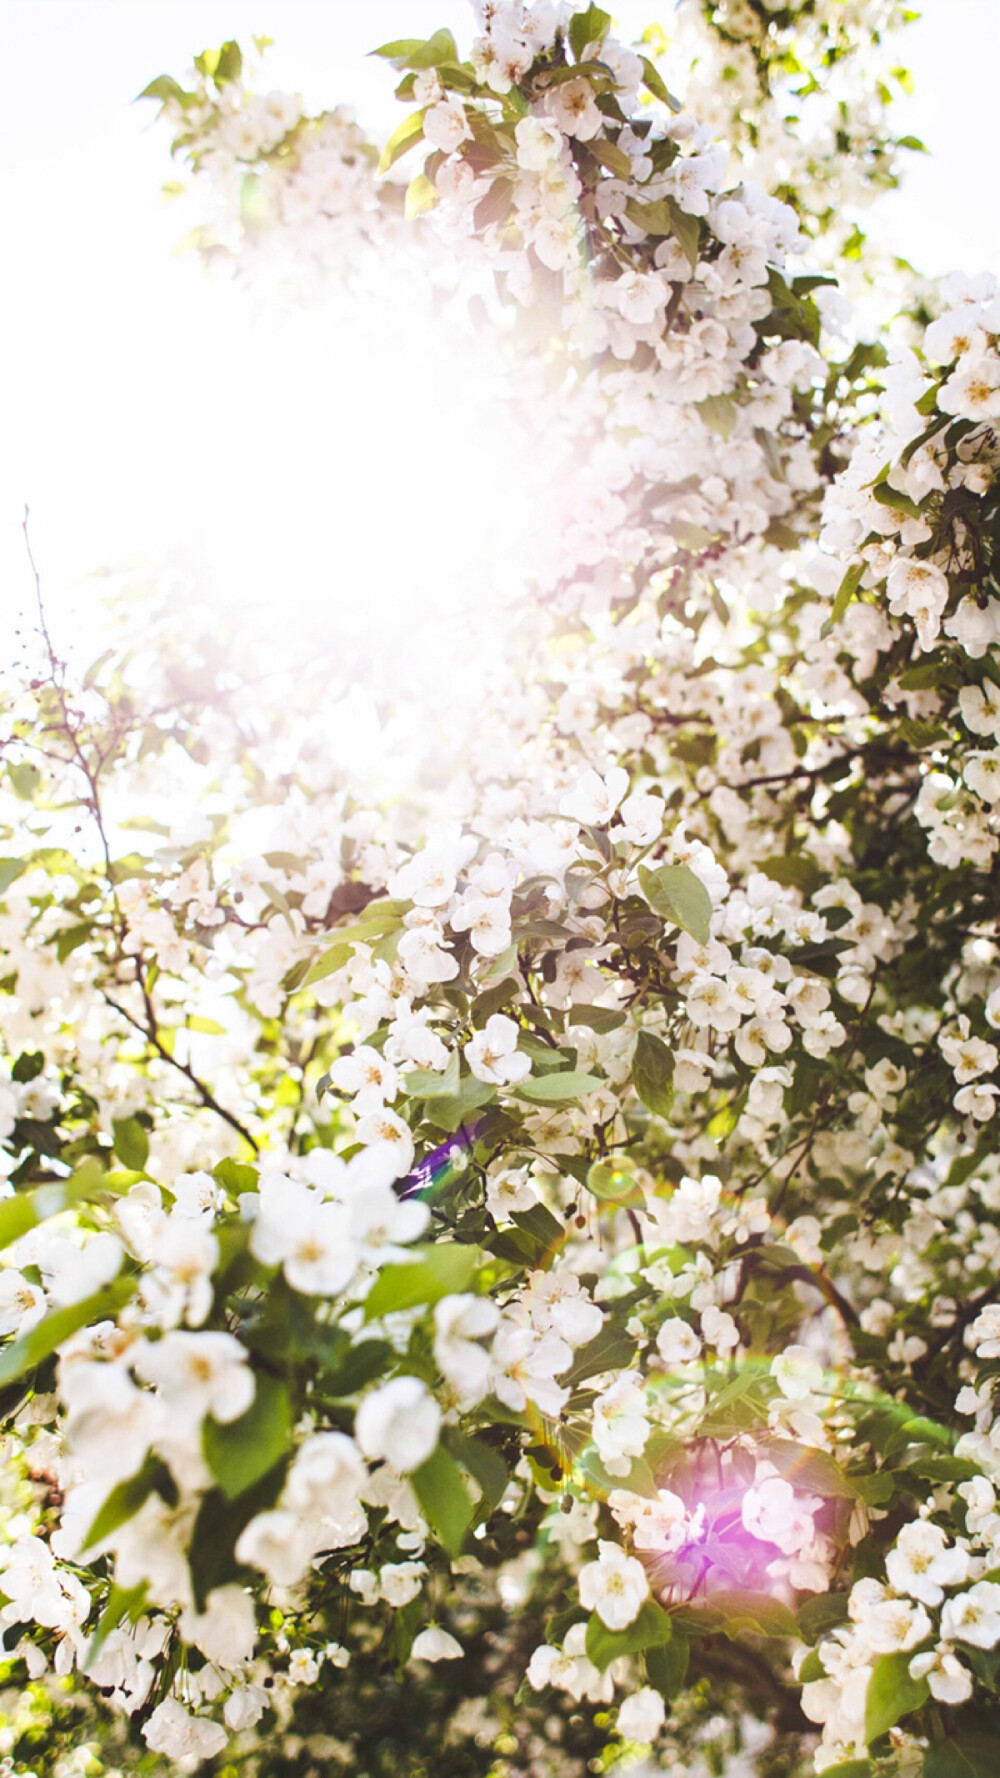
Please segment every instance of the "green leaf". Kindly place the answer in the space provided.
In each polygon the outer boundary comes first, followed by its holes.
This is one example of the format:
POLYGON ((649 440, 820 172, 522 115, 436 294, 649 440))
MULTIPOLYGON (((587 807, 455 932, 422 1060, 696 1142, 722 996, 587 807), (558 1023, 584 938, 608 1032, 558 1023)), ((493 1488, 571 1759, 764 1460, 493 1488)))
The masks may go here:
POLYGON ((591 1164, 587 1172, 586 1187, 599 1201, 623 1207, 640 1207, 645 1203, 644 1195, 633 1173, 617 1168, 609 1162, 598 1161, 591 1164))
POLYGON ((527 1234, 536 1243, 539 1256, 560 1251, 566 1241, 566 1230, 562 1222, 542 1203, 538 1202, 530 1206, 527 1210, 513 1213, 512 1219, 515 1225, 527 1234))
POLYGON ((323 1394, 337 1400, 353 1396, 387 1369, 395 1357, 395 1350, 388 1342, 380 1339, 360 1339, 356 1345, 350 1346, 336 1362, 328 1366, 324 1365, 322 1373, 323 1394))
POLYGON ((115 1317, 120 1308, 135 1294, 139 1281, 136 1276, 119 1278, 82 1301, 54 1311, 4 1349, 0 1362, 0 1388, 19 1379, 31 1371, 81 1328, 87 1325, 115 1317))
POLYGON ((135 1117, 113 1120, 114 1144, 115 1151, 124 1166, 139 1173, 144 1171, 149 1153, 149 1138, 147 1132, 135 1117))
POLYGON ((709 943, 712 900, 702 882, 686 864, 663 866, 655 870, 639 867, 640 883, 644 894, 651 907, 665 918, 679 926, 700 944, 709 943))
POLYGON ((512 943, 497 957, 490 960, 489 966, 485 972, 482 980, 498 984, 505 978, 516 974, 518 963, 518 951, 516 943, 512 943))
POLYGON ((813 273, 796 275, 792 281, 792 290, 799 296, 807 295, 816 289, 822 287, 837 288, 838 280, 834 276, 813 273))
POLYGON ((920 690, 939 688, 950 691, 957 690, 961 682, 959 670, 950 658, 938 659, 931 658, 920 663, 899 676, 898 683, 902 690, 920 690))
POLYGON ((901 1421, 887 1447, 890 1452, 904 1449, 908 1444, 927 1443, 947 1446, 951 1444, 954 1434, 949 1428, 940 1425, 924 1416, 914 1416, 901 1421))
POLYGON ((589 1446, 578 1460, 577 1467, 587 1491, 592 1497, 598 1494, 605 1499, 614 1490, 618 1488, 654 1499, 657 1493, 657 1483, 652 1470, 644 1458, 633 1458, 626 1474, 620 1477, 611 1476, 600 1459, 595 1447, 589 1446))
POLYGON ((820 1594, 806 1599, 799 1608, 797 1615, 801 1635, 808 1643, 816 1643, 831 1631, 848 1620, 847 1594, 820 1594))
POLYGON ((824 623, 820 631, 821 638, 826 638, 841 621, 860 586, 866 569, 866 564, 860 561, 848 569, 842 580, 834 601, 829 618, 824 623))
POLYGON ((891 1500, 895 1489, 894 1479, 891 1473, 883 1471, 870 1474, 855 1474, 851 1478, 859 1496, 867 1505, 884 1506, 891 1500))
POLYGON ((615 176, 624 179, 632 179, 632 163, 627 153, 615 144, 604 138, 599 137, 587 143, 587 149, 603 166, 615 176))
POLYGON ((150 1452, 138 1471, 114 1487, 102 1505, 92 1523, 81 1548, 85 1550, 100 1543, 136 1513, 153 1492, 158 1492, 168 1504, 175 1505, 178 1497, 177 1488, 165 1464, 150 1452))
POLYGON ((426 1104, 426 1115, 436 1128, 447 1134, 456 1131, 474 1112, 495 1099, 497 1088, 469 1074, 461 1080, 458 1092, 441 1098, 427 1099, 426 1104))
POLYGON ((653 237, 672 237, 676 239, 687 257, 693 274, 697 269, 700 246, 700 225, 698 219, 682 210, 673 197, 667 196, 650 203, 630 199, 626 205, 626 214, 635 225, 653 237))
POLYGON ((31 801, 42 781, 42 774, 37 766, 29 762, 20 762, 8 764, 8 775, 16 795, 22 800, 31 801))
POLYGON ((488 191, 474 207, 474 222, 477 229, 481 231, 499 223, 505 224, 510 215, 514 187, 510 179, 500 178, 493 183, 488 191))
POLYGON ((518 1084, 514 1090, 518 1096, 541 1104, 557 1104, 572 1101, 606 1085, 605 1081, 593 1074, 571 1070, 564 1070, 528 1079, 518 1084))
POLYGON ((390 137, 384 147, 377 168, 378 175, 384 174, 412 147, 423 138, 423 124, 425 110, 419 110, 407 116, 390 137))
POLYGON ((870 1760, 853 1760, 839 1763, 835 1766, 826 1768, 823 1778, 874 1778, 875 1768, 870 1760))
POLYGON ((435 1537, 453 1558, 459 1555, 465 1535, 475 1515, 475 1506, 458 1464, 445 1448, 439 1444, 429 1458, 411 1474, 410 1479, 422 1511, 435 1537))
POLYGON ((799 1683, 803 1685, 819 1681, 826 1677, 826 1670, 817 1650, 813 1648, 798 1669, 797 1676, 799 1683))
POLYGON ((233 1197, 238 1198, 241 1194, 256 1192, 259 1184, 259 1173, 254 1167, 224 1157, 213 1169, 213 1176, 219 1185, 233 1197))
POLYGON ((420 173, 410 183, 406 192, 404 207, 405 220, 412 220, 435 207, 439 200, 437 190, 424 173, 420 173))
POLYGON ((452 1052, 444 1071, 436 1071, 421 1069, 414 1070, 403 1077, 403 1086, 406 1093, 413 1097, 429 1100, 452 1097, 459 1091, 460 1079, 460 1053, 457 1049, 452 1052))
POLYGON ((224 83, 238 81, 242 71, 242 54, 238 43, 234 40, 228 40, 221 46, 213 76, 216 85, 221 87, 224 83))
POLYGON ((355 942, 372 944, 377 936, 390 932, 400 925, 402 917, 411 905, 406 899, 384 897, 377 897, 366 903, 357 920, 350 924, 331 927, 318 936, 321 943, 327 945, 351 944, 355 942))
POLYGON ((446 1428, 443 1435, 444 1442, 451 1453, 478 1485, 482 1496, 476 1507, 476 1517, 481 1521, 486 1519, 504 1494, 509 1478, 507 1465, 499 1453, 481 1439, 464 1434, 453 1428, 446 1428))
POLYGON ((372 56, 378 56, 391 61, 401 66, 406 66, 411 56, 421 50, 424 46, 424 40, 419 38, 409 39, 393 40, 369 52, 372 56))
POLYGON ((236 1580, 247 1581, 252 1578, 251 1572, 237 1561, 234 1549, 242 1531, 252 1518, 275 1505, 283 1485, 287 1464, 281 1463, 274 1468, 251 1489, 235 1500, 229 1500, 217 1486, 204 1492, 190 1537, 188 1551, 188 1564, 196 1607, 203 1612, 208 1595, 217 1587, 236 1580))
POLYGON ((838 971, 838 959, 841 953, 852 948, 849 941, 834 938, 818 943, 790 947, 786 954, 797 970, 807 969, 814 973, 832 980, 836 978, 838 971))
POLYGON ((570 45, 577 63, 581 61, 588 46, 602 44, 611 26, 611 16, 593 3, 584 10, 575 13, 570 21, 568 33, 570 45))
MULTIPOLYGON (((708 429, 727 442, 731 435, 736 417, 736 405, 731 396, 721 394, 706 397, 696 405, 696 409, 708 429)), ((798 539, 793 536, 792 548, 796 546, 798 539)))
MULTIPOLYGON (((11 1244, 37 1225, 44 1218, 39 1214, 38 1199, 48 1194, 51 1199, 52 1187, 43 1187, 39 1193, 19 1194, 0 1200, 0 1249, 11 1244)), ((64 1206, 63 1195, 60 1189, 56 1202, 60 1211, 64 1206)))
POLYGON ((647 234, 658 237, 670 237, 674 232, 674 223, 672 213, 665 199, 648 202, 632 199, 626 204, 626 213, 637 228, 644 230, 647 234))
POLYGON ((629 1365, 635 1352, 635 1341, 625 1330, 609 1319, 593 1340, 577 1350, 574 1363, 563 1379, 574 1388, 589 1377, 609 1370, 624 1369, 629 1365))
POLYGON ((407 1604, 395 1610, 392 1615, 392 1626, 387 1646, 400 1678, 409 1660, 414 1641, 423 1621, 426 1610, 425 1598, 419 1595, 409 1600, 407 1604))
POLYGON ((336 972, 351 961, 354 950, 354 944, 369 944, 374 941, 375 933, 368 933, 368 937, 364 937, 359 928, 351 928, 359 933, 357 939, 344 939, 333 944, 317 960, 294 986, 309 990, 314 981, 326 981, 327 976, 335 976, 336 972))
POLYGON ((924 751, 938 745, 949 738, 950 731, 946 725, 939 723, 927 722, 912 718, 902 717, 897 720, 896 728, 900 739, 909 747, 916 751, 924 751))
POLYGON ((544 75, 546 87, 558 86, 585 76, 598 91, 610 93, 614 87, 614 77, 609 66, 601 61, 587 60, 574 65, 554 63, 544 70, 544 75))
POLYGON ((775 1466, 783 1477, 805 1492, 831 1498, 858 1499, 858 1490, 853 1481, 830 1454, 789 1440, 775 1438, 762 1441, 767 1457, 775 1466))
POLYGON ((747 1627, 769 1637, 798 1637, 798 1626, 794 1615, 789 1607, 767 1594, 737 1591, 718 1591, 712 1590, 709 1601, 713 1609, 723 1615, 723 1631, 729 1635, 739 1635, 747 1627))
POLYGON ((776 856, 759 861, 755 867, 771 880, 785 887, 796 887, 808 900, 823 883, 823 873, 812 858, 801 851, 776 856))
POLYGON ((410 51, 406 59, 406 65, 415 70, 434 68, 453 63, 457 64, 460 60, 455 39, 450 30, 442 28, 434 32, 430 38, 410 51))
POLYGON ((865 1724, 865 1738, 869 1744, 884 1734, 904 1716, 921 1707, 930 1695, 926 1680, 912 1680, 909 1671, 910 1655, 904 1651, 880 1656, 875 1660, 866 1695, 865 1724))
POLYGON ((84 1658, 80 1663, 81 1671, 86 1673, 88 1666, 94 1662, 108 1636, 127 1615, 134 1624, 142 1614, 149 1583, 143 1580, 134 1587, 126 1589, 115 1585, 111 1588, 104 1611, 88 1644, 84 1658))
POLYGON ((162 103, 175 100, 182 105, 193 96, 186 92, 172 76, 162 75, 153 79, 137 96, 136 101, 147 98, 155 99, 162 103))
POLYGON ((995 1735, 972 1731, 932 1745, 925 1754, 922 1778, 996 1778, 998 1767, 998 1743, 995 1735))
POLYGON ((72 953, 90 938, 93 931, 93 922, 85 921, 60 930, 56 942, 56 951, 59 962, 65 962, 72 953))
POLYGON ((919 520, 923 517, 921 507, 909 496, 885 482, 873 487, 873 497, 878 503, 907 517, 919 520))
POLYGON ((669 1115, 673 1100, 674 1055, 662 1040, 649 1031, 639 1030, 632 1066, 633 1085, 642 1103, 654 1114, 664 1117, 669 1115))
POLYGON ((700 1427, 701 1433, 706 1436, 730 1436, 744 1425, 750 1416, 755 1416, 762 1403, 761 1390, 769 1374, 767 1364, 757 1364, 749 1361, 741 1372, 724 1384, 710 1400, 700 1427), (744 1412, 744 1406, 750 1402, 754 1404, 744 1412))
POLYGON ((653 1599, 647 1599, 633 1623, 620 1631, 613 1631, 607 1628, 595 1610, 587 1622, 585 1649, 588 1658, 602 1672, 617 1658, 670 1643, 672 1633, 671 1617, 653 1599))
POLYGON ((10 857, 0 858, 0 896, 20 877, 27 868, 27 862, 21 859, 10 857))
POLYGON ((906 1467, 908 1474, 936 1482, 949 1481, 971 1481, 980 1472, 977 1464, 970 1460, 947 1456, 940 1457, 920 1458, 908 1460, 906 1467))
POLYGON ((464 1292, 470 1287, 482 1258, 478 1248, 467 1244, 442 1242, 412 1250, 421 1256, 412 1262, 389 1265, 382 1268, 365 1301, 365 1319, 370 1320, 405 1309, 433 1304, 445 1296, 464 1292))
POLYGON ((99 1189, 106 1175, 96 1165, 68 1179, 57 1179, 47 1186, 39 1186, 36 1191, 19 1191, 10 1198, 0 1198, 0 1248, 8 1246, 51 1216, 57 1216, 85 1194, 80 1183, 73 1189, 73 1181, 85 1181, 91 1190, 99 1189))
POLYGON ((802 338, 818 346, 821 330, 821 317, 813 298, 802 296, 795 288, 791 287, 775 268, 771 267, 768 272, 767 284, 772 300, 772 311, 757 325, 762 337, 791 339, 802 338))
POLYGON ((644 84, 650 92, 677 115, 682 109, 681 102, 670 92, 653 62, 645 57, 641 57, 644 84))
POLYGON ((623 1011, 587 1004, 574 1004, 568 1009, 567 1020, 569 1025, 581 1025, 603 1034, 620 1028, 626 1021, 627 1014, 623 1011))
POLYGON ((764 541, 770 544, 774 547, 785 551, 798 549, 801 545, 802 540, 799 534, 790 526, 772 518, 764 533, 764 541))
POLYGON ((44 1220, 70 1206, 82 1202, 99 1202, 106 1193, 121 1195, 129 1190, 142 1176, 131 1170, 106 1172, 94 1158, 88 1158, 67 1179, 41 1186, 31 1195, 40 1221, 44 1220))
POLYGON ((255 1395, 249 1409, 236 1420, 222 1424, 209 1417, 203 1422, 202 1443, 206 1463, 227 1500, 233 1500, 245 1493, 271 1471, 290 1447, 293 1415, 287 1385, 265 1372, 257 1372, 255 1380, 255 1395))
POLYGON ((242 56, 237 43, 233 40, 228 40, 218 49, 207 49, 194 58, 194 66, 201 74, 212 79, 218 87, 228 82, 239 78, 242 67, 242 56))
POLYGON ((690 1655, 690 1639, 677 1626, 673 1626, 673 1633, 669 1642, 648 1648, 645 1653, 646 1670, 648 1682, 669 1702, 681 1692, 686 1678, 690 1655))
POLYGON ((30 1051, 25 1050, 18 1056, 11 1069, 11 1078, 20 1084, 27 1084, 41 1075, 45 1065, 45 1058, 41 1051, 34 1050, 30 1051))

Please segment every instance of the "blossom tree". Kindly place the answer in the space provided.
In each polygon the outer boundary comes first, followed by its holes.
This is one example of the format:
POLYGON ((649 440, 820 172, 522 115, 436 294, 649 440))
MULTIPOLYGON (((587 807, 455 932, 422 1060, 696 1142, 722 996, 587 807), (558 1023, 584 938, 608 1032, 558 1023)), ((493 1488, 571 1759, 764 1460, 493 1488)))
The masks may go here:
POLYGON ((900 9, 881 4, 687 6, 676 43, 620 44, 601 8, 482 0, 468 56, 447 31, 383 46, 406 116, 380 151, 340 109, 311 118, 291 96, 257 91, 234 42, 150 86, 204 204, 200 249, 285 299, 392 264, 461 331, 473 319, 512 378, 539 499, 519 596, 499 614, 473 610, 456 644, 476 695, 441 706, 395 677, 391 644, 373 664, 410 768, 406 795, 385 795, 360 750, 348 769, 327 748, 331 658, 268 672, 267 650, 163 584, 119 601, 110 646, 82 676, 68 669, 44 616, 24 676, 6 678, 0 926, 4 948, 0 1352, 8 1463, 1 1592, 14 1770, 65 1773, 65 1741, 85 1741, 97 1769, 478 1774, 573 1774, 624 1768, 767 1778, 989 1778, 1000 1733, 998 1142, 1000 984, 994 876, 1000 779, 1000 293, 991 278, 953 279, 880 345, 859 340, 833 275, 861 231, 844 206, 896 177, 880 43, 900 9))

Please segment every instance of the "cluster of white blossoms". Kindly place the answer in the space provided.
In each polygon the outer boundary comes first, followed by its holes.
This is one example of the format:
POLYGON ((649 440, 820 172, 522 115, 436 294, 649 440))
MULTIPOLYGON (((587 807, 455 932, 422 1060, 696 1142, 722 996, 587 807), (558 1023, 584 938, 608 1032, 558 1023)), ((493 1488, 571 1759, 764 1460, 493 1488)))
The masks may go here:
POLYGON ((900 354, 887 372, 883 427, 860 448, 827 497, 823 535, 828 547, 857 556, 845 592, 877 595, 856 610, 867 613, 863 653, 852 635, 842 638, 848 654, 858 657, 850 673, 856 684, 881 656, 888 656, 892 669, 883 696, 915 723, 928 760, 913 813, 924 828, 931 857, 946 866, 989 869, 998 847, 995 807, 1000 798, 1000 761, 996 671, 1000 656, 1000 600, 986 575, 977 532, 994 508, 1000 451, 993 423, 998 416, 1000 296, 996 279, 985 274, 971 280, 957 275, 944 282, 944 312, 926 328, 919 357, 912 349, 900 354))
MULTIPOLYGON (((952 1708, 972 1699, 980 1651, 989 1652, 1000 1646, 1000 1520, 994 1483, 998 1472, 998 1453, 985 1439, 966 1434, 956 1445, 956 1462, 972 1453, 987 1472, 938 1490, 900 1530, 885 1557, 885 1582, 870 1576, 856 1581, 848 1598, 848 1622, 824 1638, 800 1666, 804 1711, 824 1729, 815 1764, 819 1772, 864 1754, 872 1734, 872 1685, 879 1659, 897 1663, 889 1669, 896 1683, 907 1687, 908 1707, 915 1710, 927 1699, 952 1708)), ((990 1332, 995 1331, 999 1310, 991 1305, 968 1330, 969 1342, 981 1356, 991 1351, 990 1332)), ((960 1411, 969 1411, 969 1403, 960 1400, 960 1411)), ((968 1385, 962 1394, 977 1395, 968 1385)))
POLYGON ((762 185, 787 192, 808 230, 831 261, 858 232, 857 210, 899 181, 899 147, 919 148, 912 138, 894 139, 890 109, 892 90, 909 90, 909 76, 899 64, 899 30, 911 14, 899 0, 769 0, 681 0, 665 32, 666 73, 717 136, 731 142, 762 185))
MULTIPOLYGON (((334 762, 326 745, 327 660, 271 687, 252 644, 170 611, 149 649, 140 616, 116 660, 76 686, 53 654, 12 705, 0 814, 12 841, 0 869, 7 1198, 0 1202, 0 1380, 10 1392, 10 1459, 30 1503, 12 1516, 0 1610, 32 1675, 79 1673, 135 1719, 150 1751, 193 1763, 347 1701, 461 1669, 477 1707, 533 1773, 577 1772, 562 1699, 589 1707, 580 1761, 627 1742, 658 1742, 665 1761, 714 1736, 686 1674, 743 1689, 718 1659, 719 1638, 748 1646, 785 1699, 791 1647, 808 1641, 789 1760, 826 1764, 941 1740, 931 1704, 989 1709, 996 1591, 993 1487, 1000 1468, 990 1366, 1000 1347, 990 1283, 1000 1251, 1000 1191, 995 1166, 1000 960, 990 920, 990 741, 996 740, 992 581, 997 452, 982 394, 996 361, 993 287, 955 284, 925 343, 936 386, 911 354, 885 371, 890 432, 868 429, 839 480, 874 357, 838 358, 821 322, 835 307, 820 276, 797 268, 798 216, 744 176, 599 9, 483 3, 468 61, 448 34, 386 46, 411 112, 382 158, 425 147, 405 203, 426 258, 447 246, 446 284, 481 294, 527 407, 549 518, 524 606, 467 705, 408 695, 393 717, 420 789, 381 800, 334 762), (181 784, 185 808, 160 819, 159 787, 181 784), (58 844, 75 805, 84 835, 58 844)), ((346 160, 344 214, 387 254, 403 208, 345 125, 247 94, 235 45, 202 58, 195 97, 153 84, 201 171, 242 194, 242 232, 280 265, 321 252, 323 203, 288 193, 346 160)), ((712 28, 751 42, 734 6, 712 28)), ((329 1760, 361 1764, 357 1731, 329 1760)))
MULTIPOLYGON (((754 6, 743 0, 678 0, 667 23, 650 26, 634 49, 610 39, 595 7, 593 44, 622 92, 635 99, 648 64, 663 100, 680 91, 709 141, 725 146, 761 188, 782 191, 828 258, 859 232, 855 216, 879 192, 900 182, 900 148, 922 149, 913 137, 895 138, 889 114, 893 92, 910 90, 910 77, 898 61, 899 28, 912 16, 902 0, 807 0, 806 4, 754 6)), ((197 57, 186 87, 166 76, 151 83, 146 93, 164 102, 176 145, 200 173, 199 191, 211 201, 200 244, 246 256, 258 281, 278 258, 261 225, 288 224, 279 234, 285 280, 322 269, 344 272, 351 217, 362 224, 355 243, 360 247, 378 209, 384 226, 395 213, 397 193, 370 180, 375 160, 342 107, 311 118, 297 95, 253 91, 237 44, 197 57)), ((475 9, 480 29, 465 63, 480 88, 502 99, 515 91, 583 9, 563 1, 483 0, 475 9)), ((541 116, 524 120, 522 165, 553 174, 545 134, 590 141, 604 132, 594 87, 583 78, 553 89, 541 116)), ((462 97, 470 85, 441 78, 433 53, 414 64, 398 92, 424 110, 424 138, 447 155, 471 137, 462 97)), ((562 264, 566 240, 577 233, 573 196, 555 176, 541 199, 538 242, 562 264)))
MULTIPOLYGON (((222 256, 237 262, 259 287, 293 291, 318 290, 329 276, 361 271, 374 238, 383 245, 390 222, 374 179, 378 157, 348 108, 338 106, 317 116, 310 114, 299 95, 273 90, 261 93, 247 88, 242 53, 233 41, 197 57, 185 87, 168 75, 156 78, 142 94, 160 101, 164 121, 173 132, 173 152, 184 156, 197 173, 197 221, 193 237, 206 258, 222 256)), ((174 183, 171 193, 185 189, 174 183)))

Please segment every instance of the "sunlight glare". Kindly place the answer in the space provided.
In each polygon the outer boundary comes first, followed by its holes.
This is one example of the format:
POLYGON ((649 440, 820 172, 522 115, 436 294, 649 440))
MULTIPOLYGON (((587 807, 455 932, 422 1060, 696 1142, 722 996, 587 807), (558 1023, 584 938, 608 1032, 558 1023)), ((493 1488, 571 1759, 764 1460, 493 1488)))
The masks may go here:
POLYGON ((191 552, 199 586, 242 625, 251 624, 278 650, 301 641, 335 656, 341 644, 372 653, 403 648, 414 669, 447 651, 449 631, 462 618, 488 629, 523 584, 522 541, 530 531, 531 469, 496 346, 433 316, 405 287, 370 299, 341 294, 321 305, 304 306, 291 315, 252 318, 244 347, 251 369, 213 416, 191 552))

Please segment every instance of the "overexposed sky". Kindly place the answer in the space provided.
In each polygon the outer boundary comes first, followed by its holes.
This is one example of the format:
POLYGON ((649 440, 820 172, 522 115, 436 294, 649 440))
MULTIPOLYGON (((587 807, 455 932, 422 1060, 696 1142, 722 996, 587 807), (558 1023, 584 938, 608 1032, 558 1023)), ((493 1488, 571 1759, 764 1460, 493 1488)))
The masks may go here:
MULTIPOLYGON (((391 71, 365 54, 384 40, 449 25, 467 40, 472 21, 465 0, 0 0, 0 46, 7 75, 1 119, 7 269, 0 297, 5 347, 0 432, 0 642, 7 646, 15 613, 31 593, 20 533, 22 506, 31 504, 33 542, 54 613, 78 619, 94 596, 87 574, 140 552, 151 558, 196 541, 220 576, 246 574, 247 599, 289 609, 290 583, 308 573, 308 518, 323 496, 304 468, 313 435, 358 432, 353 471, 396 426, 390 377, 379 382, 372 339, 323 341, 314 355, 330 395, 321 405, 307 348, 292 352, 254 327, 234 290, 206 280, 193 255, 176 255, 179 214, 158 192, 171 171, 164 134, 152 127, 154 106, 132 104, 134 96, 157 72, 179 72, 208 44, 265 33, 277 40, 268 58, 272 85, 303 92, 310 103, 349 102, 368 126, 385 131, 395 122, 391 71)), ((883 201, 877 229, 890 246, 925 272, 1000 267, 1000 208, 994 194, 995 75, 1000 47, 1000 0, 924 0, 923 19, 906 33, 904 59, 916 76, 916 94, 899 105, 900 126, 926 141, 932 155, 913 158, 907 189, 883 201)), ((655 0, 610 0, 624 36, 657 16, 655 0)))

